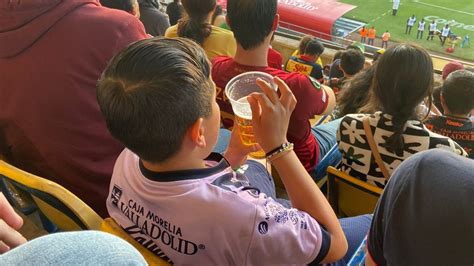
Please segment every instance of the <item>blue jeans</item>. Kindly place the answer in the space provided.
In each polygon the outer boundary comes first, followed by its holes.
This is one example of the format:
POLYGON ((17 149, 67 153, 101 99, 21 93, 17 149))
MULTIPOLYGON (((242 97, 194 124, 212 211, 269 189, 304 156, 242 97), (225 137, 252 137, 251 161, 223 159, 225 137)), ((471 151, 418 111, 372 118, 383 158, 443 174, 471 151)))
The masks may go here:
POLYGON ((127 242, 117 237, 107 233, 95 231, 80 231, 72 232, 56 233, 37 238, 7 252, 0 256, 0 264, 5 265, 148 265, 141 254, 131 245, 127 242))
POLYGON ((338 149, 337 144, 336 135, 340 125, 342 118, 341 119, 337 119, 327 123, 316 126, 312 128, 312 133, 315 137, 318 143, 320 152, 319 157, 318 163, 312 173, 310 173, 314 180, 318 181, 326 175, 326 171, 329 166, 337 166, 340 162, 342 160, 342 156, 338 149))
POLYGON ((257 188, 261 192, 266 194, 267 196, 272 198, 287 208, 291 208, 291 204, 289 200, 277 198, 276 194, 275 185, 273 178, 268 172, 266 168, 260 163, 252 160, 248 160, 242 168, 246 177, 248 178, 251 186, 257 188))
POLYGON ((228 145, 230 139, 231 133, 229 130, 221 128, 219 132, 218 140, 213 150, 213 152, 220 153, 222 154, 226 149, 228 145))

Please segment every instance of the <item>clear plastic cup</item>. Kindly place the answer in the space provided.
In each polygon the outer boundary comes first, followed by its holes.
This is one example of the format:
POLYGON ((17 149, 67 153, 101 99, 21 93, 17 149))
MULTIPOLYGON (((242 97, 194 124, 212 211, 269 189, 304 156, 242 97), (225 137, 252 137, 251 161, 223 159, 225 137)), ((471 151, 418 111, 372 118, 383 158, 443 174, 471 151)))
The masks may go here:
MULTIPOLYGON (((252 124, 252 112, 247 99, 247 96, 255 92, 263 92, 255 81, 259 78, 269 83, 276 92, 277 87, 273 80, 273 76, 263 72, 254 72, 247 72, 239 75, 230 80, 225 88, 225 93, 230 102, 235 115, 234 126, 236 125, 240 127, 240 134, 241 140, 244 145, 253 145, 257 143, 254 134, 252 124)), ((255 158, 264 158, 266 153, 262 150, 249 154, 255 158)))

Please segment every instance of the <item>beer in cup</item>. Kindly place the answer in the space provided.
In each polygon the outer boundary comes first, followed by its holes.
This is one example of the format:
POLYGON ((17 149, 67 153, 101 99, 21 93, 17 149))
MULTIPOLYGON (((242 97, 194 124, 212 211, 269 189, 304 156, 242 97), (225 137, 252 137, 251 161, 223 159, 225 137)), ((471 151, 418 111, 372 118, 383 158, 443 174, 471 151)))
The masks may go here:
MULTIPOLYGON (((273 81, 273 77, 267 73, 254 71, 256 72, 245 72, 231 79, 225 88, 225 93, 230 102, 235 115, 234 124, 240 127, 240 136, 241 140, 244 145, 253 145, 257 143, 253 132, 252 121, 252 112, 248 101, 247 96, 255 92, 264 93, 257 84, 256 81, 259 78, 267 82, 276 92, 277 86, 273 81)), ((255 158, 265 158, 265 152, 261 150, 256 152, 250 153, 251 156, 255 158)))

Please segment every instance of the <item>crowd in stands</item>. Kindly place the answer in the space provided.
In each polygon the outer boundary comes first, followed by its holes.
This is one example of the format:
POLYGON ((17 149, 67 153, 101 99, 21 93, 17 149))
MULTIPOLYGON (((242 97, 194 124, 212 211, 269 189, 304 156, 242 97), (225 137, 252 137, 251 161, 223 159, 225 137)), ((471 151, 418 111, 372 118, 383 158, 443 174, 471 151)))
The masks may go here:
MULTIPOLYGON (((56 181, 81 198, 104 218, 110 216, 131 236, 162 259, 177 264, 320 264, 345 265, 365 238, 367 238, 368 265, 441 264, 465 265, 473 263, 474 223, 474 131, 472 115, 474 110, 474 74, 456 61, 445 66, 442 84, 435 85, 432 59, 425 49, 413 44, 398 44, 377 52, 372 62, 366 59, 363 46, 351 45, 335 54, 333 62, 323 67, 321 56, 326 50, 318 38, 304 35, 298 48, 284 65, 281 53, 271 47, 279 21, 277 0, 228 0, 225 12, 214 0, 174 0, 164 11, 155 0, 91 0, 29 2, 1 0, 0 17, 4 17, 0 26, 0 158, 24 170, 56 181), (385 190, 373 214, 339 219, 317 184, 325 174, 328 165, 337 167, 351 176, 385 190), (247 99, 251 107, 253 132, 258 144, 248 146, 241 143, 239 126, 234 125, 234 113, 223 89, 236 76, 252 70, 272 75, 278 91, 262 80, 256 81, 262 92, 251 94, 247 99), (266 165, 248 158, 248 154, 261 148, 284 185, 288 198, 277 198, 273 176, 266 165), (309 121, 318 115, 329 115, 332 121, 314 126, 309 121)), ((23 224, 0 193, 0 227, 8 232, 0 236, 0 257, 15 262, 37 253, 38 246, 57 241, 111 241, 110 249, 120 249, 139 266, 144 260, 127 244, 103 235, 65 235, 28 243, 17 231, 23 224)), ((94 246, 80 246, 85 255, 106 252, 94 246)), ((376 30, 372 26, 365 34, 373 45, 376 30)), ((52 252, 60 254, 62 250, 51 248, 52 252)))

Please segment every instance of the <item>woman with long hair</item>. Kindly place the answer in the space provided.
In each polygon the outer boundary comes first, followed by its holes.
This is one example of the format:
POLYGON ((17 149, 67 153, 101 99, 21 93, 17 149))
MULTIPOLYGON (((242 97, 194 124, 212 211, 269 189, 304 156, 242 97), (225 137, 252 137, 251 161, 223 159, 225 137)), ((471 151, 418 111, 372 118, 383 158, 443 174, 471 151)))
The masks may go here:
POLYGON ((425 98, 429 99, 427 105, 431 108, 431 98, 433 87, 433 66, 431 58, 423 48, 412 44, 400 44, 387 50, 377 63, 372 81, 369 101, 364 109, 377 111, 372 114, 358 114, 346 115, 342 120, 338 133, 339 148, 343 156, 343 170, 353 176, 383 188, 395 169, 406 159, 415 153, 433 148, 443 148, 464 156, 468 155, 459 145, 449 138, 431 132, 424 126, 417 114, 417 107, 425 98))
POLYGON ((182 37, 191 39, 203 47, 207 55, 210 60, 217 56, 234 56, 236 49, 236 43, 232 32, 215 26, 211 24, 212 19, 216 6, 216 0, 182 0, 182 4, 186 13, 185 17, 179 20, 177 25, 169 27, 165 34, 165 37, 182 37))

